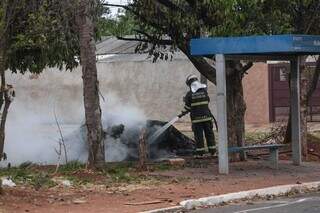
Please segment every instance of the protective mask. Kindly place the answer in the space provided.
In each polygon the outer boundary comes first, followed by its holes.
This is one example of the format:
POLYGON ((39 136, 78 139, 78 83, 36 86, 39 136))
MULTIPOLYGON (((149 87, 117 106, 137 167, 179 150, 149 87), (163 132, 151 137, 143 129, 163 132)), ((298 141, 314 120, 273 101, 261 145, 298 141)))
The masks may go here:
POLYGON ((190 88, 191 86, 191 91, 194 93, 198 91, 199 89, 203 88, 207 88, 207 85, 203 84, 198 81, 195 81, 192 83, 191 84, 190 88))

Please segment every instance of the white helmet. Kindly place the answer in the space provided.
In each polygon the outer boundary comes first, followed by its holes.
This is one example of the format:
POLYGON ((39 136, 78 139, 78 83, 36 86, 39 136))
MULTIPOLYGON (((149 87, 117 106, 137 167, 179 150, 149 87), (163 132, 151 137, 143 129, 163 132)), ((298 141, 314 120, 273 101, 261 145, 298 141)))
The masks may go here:
POLYGON ((199 79, 198 78, 196 75, 192 74, 191 74, 187 76, 186 81, 186 83, 189 87, 191 84, 191 83, 199 79))

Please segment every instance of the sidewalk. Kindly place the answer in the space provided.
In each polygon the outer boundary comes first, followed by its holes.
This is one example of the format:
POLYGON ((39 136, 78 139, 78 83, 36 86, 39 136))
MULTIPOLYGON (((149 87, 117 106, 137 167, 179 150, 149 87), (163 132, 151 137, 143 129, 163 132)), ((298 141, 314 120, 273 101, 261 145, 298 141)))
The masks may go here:
MULTIPOLYGON (((179 193, 185 196, 179 198, 182 200, 192 199, 209 196, 219 195, 228 193, 244 191, 269 187, 281 185, 296 184, 315 181, 320 181, 320 163, 305 163, 301 166, 293 166, 289 161, 280 161, 279 170, 274 170, 267 167, 265 161, 248 161, 250 162, 231 163, 230 174, 226 176, 222 175, 217 175, 217 165, 210 165, 213 167, 203 168, 187 168, 183 170, 162 172, 156 174, 166 177, 179 179, 188 178, 192 179, 191 183, 184 186, 176 185, 173 195, 179 193)), ((151 209, 145 208, 146 211, 151 209)))

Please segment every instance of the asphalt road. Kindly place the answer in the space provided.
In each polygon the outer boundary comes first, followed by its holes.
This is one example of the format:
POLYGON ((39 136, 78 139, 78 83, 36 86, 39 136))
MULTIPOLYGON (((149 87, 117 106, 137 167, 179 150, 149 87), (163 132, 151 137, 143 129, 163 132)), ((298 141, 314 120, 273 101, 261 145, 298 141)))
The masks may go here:
POLYGON ((320 213, 320 193, 314 193, 312 194, 300 195, 295 197, 289 198, 280 198, 270 201, 259 201, 243 203, 236 204, 214 208, 204 209, 192 211, 192 213, 320 213))

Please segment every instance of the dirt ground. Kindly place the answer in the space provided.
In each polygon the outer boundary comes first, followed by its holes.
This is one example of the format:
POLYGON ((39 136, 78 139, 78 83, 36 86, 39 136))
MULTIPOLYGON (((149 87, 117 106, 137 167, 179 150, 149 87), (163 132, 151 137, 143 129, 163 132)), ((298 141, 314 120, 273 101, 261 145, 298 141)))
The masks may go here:
MULTIPOLYGON (((289 160, 291 155, 287 153, 280 155, 280 162, 278 171, 269 168, 266 158, 269 156, 259 153, 253 153, 252 157, 257 160, 252 159, 245 162, 230 163, 230 174, 226 176, 218 174, 218 168, 217 159, 200 159, 186 158, 186 163, 184 167, 174 168, 168 168, 152 170, 148 172, 138 173, 139 179, 143 181, 130 182, 130 178, 126 176, 127 170, 109 170, 115 174, 113 178, 111 173, 106 174, 99 174, 83 172, 79 171, 67 173, 76 179, 81 179, 85 184, 75 184, 69 187, 60 184, 52 187, 42 187, 38 190, 33 184, 19 184, 15 187, 11 188, 4 188, 2 197, 0 195, 0 213, 21 213, 19 212, 48 213, 112 213, 116 212, 123 213, 139 212, 158 208, 174 206, 183 200, 240 191, 280 185, 291 184, 320 180, 320 132, 314 132, 308 139, 309 150, 312 154, 309 160, 311 162, 306 162, 301 166, 293 166, 289 160), (106 182, 115 177, 124 179, 129 181, 119 182, 117 184, 106 182)), ((177 123, 177 127, 186 134, 192 136, 190 126, 183 123, 177 123)), ((28 174, 23 174, 24 170, 17 170, 15 174, 19 177, 29 177, 28 174)), ((54 168, 40 167, 40 172, 44 171, 50 173, 49 170, 54 168)), ((261 128, 249 127, 250 132, 261 131, 261 128)), ((320 129, 320 127, 313 126, 310 128, 320 129)))
POLYGON ((163 207, 167 207, 176 205, 181 201, 186 199, 207 196, 271 186, 287 184, 292 184, 311 181, 319 181, 320 175, 320 163, 316 162, 311 162, 305 163, 301 166, 294 166, 288 161, 280 161, 279 171, 268 168, 267 161, 252 161, 236 163, 232 163, 230 175, 226 176, 217 174, 217 165, 216 160, 208 159, 209 160, 188 161, 186 168, 159 172, 151 172, 144 174, 156 177, 163 180, 158 182, 147 182, 140 184, 125 185, 112 188, 108 188, 104 185, 95 185, 77 188, 69 187, 55 187, 48 189, 41 189, 37 191, 30 187, 17 186, 17 187, 4 189, 4 195, 0 197, 0 212, 11 213, 16 212, 53 213, 82 213, 93 212, 97 213, 108 212, 121 212, 126 213, 143 211, 163 207))

